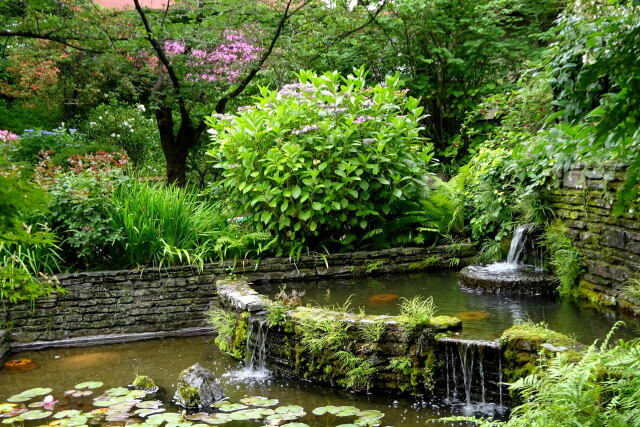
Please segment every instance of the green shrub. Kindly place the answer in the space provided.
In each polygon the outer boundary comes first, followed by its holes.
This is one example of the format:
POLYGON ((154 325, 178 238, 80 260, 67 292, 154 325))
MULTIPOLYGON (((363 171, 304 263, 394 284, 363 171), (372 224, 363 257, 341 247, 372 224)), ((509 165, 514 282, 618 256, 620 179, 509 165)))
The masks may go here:
POLYGON ((125 152, 115 153, 98 152, 97 154, 84 156, 76 155, 67 159, 64 165, 56 165, 53 159, 47 154, 43 155, 36 169, 36 178, 48 191, 52 198, 47 219, 54 230, 61 238, 60 246, 65 254, 66 263, 81 268, 89 269, 114 265, 114 243, 120 238, 119 229, 113 226, 108 213, 108 200, 114 188, 127 179, 124 172, 127 160, 125 152))
POLYGON ((116 146, 126 151, 135 166, 139 166, 146 161, 160 157, 159 133, 154 120, 146 116, 141 106, 138 107, 116 102, 109 104, 103 104, 95 108, 90 114, 82 126, 82 130, 86 135, 89 141, 100 146, 116 146))
POLYGON ((49 105, 45 107, 40 106, 32 108, 25 107, 17 102, 12 103, 0 98, 0 129, 7 129, 15 133, 20 134, 26 129, 45 128, 54 128, 61 122, 62 118, 61 109, 56 110, 55 106, 49 105))
POLYGON ((420 137, 419 122, 422 112, 417 100, 406 96, 400 89, 398 76, 387 77, 385 84, 367 87, 364 72, 360 70, 344 78, 334 72, 319 76, 307 71, 298 73, 299 83, 288 85, 276 92, 263 88, 255 104, 232 116, 215 116, 208 119, 217 134, 209 152, 212 159, 222 171, 222 178, 214 184, 227 190, 229 204, 235 215, 248 215, 247 220, 258 230, 272 233, 282 242, 296 242, 314 249, 322 245, 351 245, 366 240, 390 218, 406 213, 404 204, 420 185, 431 157, 431 146, 420 137))

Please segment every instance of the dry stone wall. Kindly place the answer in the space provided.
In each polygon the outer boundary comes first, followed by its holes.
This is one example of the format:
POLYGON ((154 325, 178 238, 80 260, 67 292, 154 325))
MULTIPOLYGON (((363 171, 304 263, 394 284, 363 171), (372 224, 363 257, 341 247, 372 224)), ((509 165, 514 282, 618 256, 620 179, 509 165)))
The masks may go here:
POLYGON ((561 184, 559 188, 551 190, 550 195, 555 213, 568 227, 568 231, 580 253, 585 270, 579 289, 581 295, 600 305, 616 306, 629 311, 636 311, 640 305, 640 301, 632 301, 622 292, 628 279, 640 277, 640 215, 633 209, 618 217, 612 215, 616 192, 623 183, 625 170, 620 166, 612 166, 593 170, 582 165, 576 165, 559 176, 561 184))
POLYGON ((321 256, 303 256, 296 263, 286 258, 272 258, 259 261, 249 260, 243 262, 205 265, 201 271, 191 266, 159 269, 149 268, 144 270, 88 272, 60 275, 58 280, 66 292, 29 302, 13 305, 5 303, 0 306, 0 359, 10 346, 17 348, 40 348, 55 345, 89 344, 93 342, 112 342, 202 331, 207 327, 207 312, 217 298, 214 280, 232 273, 256 283, 268 281, 295 280, 377 274, 405 271, 418 271, 455 265, 466 266, 475 252, 471 245, 451 245, 432 248, 402 248, 371 252, 359 252, 321 256))

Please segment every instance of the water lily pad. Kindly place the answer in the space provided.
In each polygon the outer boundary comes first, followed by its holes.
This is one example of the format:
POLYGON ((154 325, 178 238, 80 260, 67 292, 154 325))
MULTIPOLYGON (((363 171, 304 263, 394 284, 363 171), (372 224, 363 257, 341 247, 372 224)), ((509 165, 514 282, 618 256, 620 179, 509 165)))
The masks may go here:
POLYGON ((186 421, 182 421, 180 422, 173 422, 167 423, 165 427, 175 427, 192 426, 193 424, 193 423, 186 421))
POLYGON ((105 395, 116 397, 119 396, 124 396, 130 393, 130 390, 126 388, 122 387, 116 387, 105 391, 105 395))
POLYGON ((221 413, 215 413, 217 414, 212 414, 209 416, 201 419, 202 422, 213 425, 218 425, 225 424, 231 421, 229 414, 221 413))
POLYGON ((306 413, 303 407, 296 405, 287 405, 285 406, 281 406, 275 409, 276 414, 295 414, 301 417, 302 416, 306 415, 306 413))
POLYGON ((265 413, 263 409, 247 409, 234 412, 229 414, 231 420, 241 421, 250 420, 255 420, 263 418, 266 415, 271 415, 275 413, 273 410, 269 410, 273 413, 269 414, 265 413))
POLYGON ((34 388, 22 392, 16 395, 12 396, 7 399, 10 402, 24 402, 32 399, 35 397, 41 396, 49 394, 53 390, 50 388, 34 388))
POLYGON ((341 425, 337 425, 336 427, 360 427, 355 424, 339 424, 341 425))
POLYGON ((249 406, 238 403, 231 403, 229 402, 225 405, 220 406, 217 408, 221 411, 226 412, 231 412, 248 408, 248 407, 249 406))
POLYGON ((303 413, 304 415, 299 415, 299 413, 285 413, 283 414, 274 414, 266 417, 266 424, 278 426, 282 424, 287 421, 294 421, 303 416, 307 414, 303 413))
POLYGON ((312 412, 314 415, 319 416, 327 414, 338 416, 352 416, 356 415, 360 412, 359 409, 352 406, 337 406, 329 405, 326 406, 315 408, 312 412))
POLYGON ((259 396, 253 396, 251 397, 247 397, 240 400, 241 403, 252 406, 260 407, 264 407, 275 406, 280 402, 276 399, 270 399, 265 397, 259 396))
POLYGON ((163 413, 161 414, 154 414, 147 418, 146 423, 154 425, 159 425, 163 423, 174 423, 182 421, 182 415, 175 413, 163 413))
POLYGON ((57 413, 53 415, 53 418, 60 419, 65 418, 69 418, 74 417, 81 414, 81 411, 77 410, 65 410, 57 413))
POLYGON ((20 417, 25 420, 37 420, 41 419, 46 418, 52 415, 52 411, 36 410, 31 410, 20 414, 20 417))
POLYGON ((281 426, 283 427, 310 427, 308 424, 296 422, 297 423, 288 423, 281 426))
POLYGON ((99 381, 89 381, 87 382, 83 382, 75 385, 76 390, 77 389, 95 389, 103 386, 104 384, 103 382, 99 381))
POLYGON ((139 399, 143 398, 147 396, 147 392, 146 392, 142 390, 131 390, 126 396, 127 398, 132 399, 139 399))
POLYGON ((144 409, 156 409, 162 406, 162 402, 157 400, 154 400, 150 401, 144 401, 140 402, 135 405, 137 408, 144 409))
POLYGON ((357 413, 358 417, 365 418, 376 419, 380 419, 386 415, 382 412, 377 410, 362 410, 364 411, 360 411, 357 413))
POLYGON ((0 405, 0 413, 10 412, 12 410, 17 406, 15 403, 3 403, 1 404, 0 405))
POLYGON ((163 408, 150 408, 148 409, 138 409, 133 413, 135 414, 144 417, 158 413, 164 412, 166 410, 163 408))
POLYGON ((113 397, 105 399, 102 396, 102 399, 98 398, 97 398, 93 401, 93 405, 99 407, 110 407, 119 403, 126 402, 127 398, 123 396, 119 397, 113 397))
POLYGON ((2 424, 7 424, 22 423, 24 420, 24 418, 19 417, 21 416, 15 416, 17 417, 7 418, 6 418, 2 420, 2 424))

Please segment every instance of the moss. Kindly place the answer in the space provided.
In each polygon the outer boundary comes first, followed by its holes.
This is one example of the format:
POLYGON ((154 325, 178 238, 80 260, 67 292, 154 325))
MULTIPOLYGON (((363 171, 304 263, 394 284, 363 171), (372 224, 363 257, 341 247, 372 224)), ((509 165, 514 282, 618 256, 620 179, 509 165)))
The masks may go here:
POLYGON ((584 299, 597 306, 611 307, 615 306, 615 302, 610 300, 602 293, 591 289, 593 285, 586 281, 582 280, 577 290, 577 294, 578 298, 584 299))
POLYGON ((437 266, 441 264, 443 260, 443 258, 439 256, 431 256, 422 261, 420 261, 408 264, 405 268, 406 271, 419 271, 426 270, 433 267, 437 266))
POLYGON ((568 349, 576 348, 577 344, 574 340, 561 333, 549 329, 543 324, 536 324, 528 322, 517 325, 515 325, 503 332, 500 341, 504 348, 503 357, 504 355, 503 372, 506 382, 513 382, 519 379, 536 372, 539 366, 538 359, 542 356, 546 355, 548 351, 541 344, 550 344, 556 347, 565 347, 568 349))
POLYGON ((153 390, 157 388, 156 384, 155 383, 150 377, 142 375, 137 375, 133 382, 132 381, 132 386, 133 386, 139 389, 148 390, 153 390))
POLYGON ((198 389, 189 385, 183 381, 179 381, 177 390, 184 405, 189 408, 195 408, 201 406, 201 399, 200 394, 198 389))
POLYGON ((242 313, 236 324, 231 352, 233 356, 239 359, 243 359, 246 346, 246 342, 248 337, 248 321, 249 313, 242 313))
POLYGON ((360 275, 367 275, 379 270, 382 265, 384 265, 384 260, 379 260, 360 266, 356 266, 352 267, 352 273, 357 276, 360 275))
POLYGON ((436 316, 431 318, 431 322, 430 323, 433 328, 437 331, 450 330, 456 330, 462 328, 462 322, 459 318, 450 316, 436 316))
POLYGON ((572 339, 563 334, 549 329, 543 324, 536 324, 529 322, 525 322, 521 324, 515 325, 504 331, 500 339, 501 343, 506 344, 519 344, 527 348, 535 349, 545 342, 556 346, 561 346, 572 347, 576 346, 576 342, 572 339))

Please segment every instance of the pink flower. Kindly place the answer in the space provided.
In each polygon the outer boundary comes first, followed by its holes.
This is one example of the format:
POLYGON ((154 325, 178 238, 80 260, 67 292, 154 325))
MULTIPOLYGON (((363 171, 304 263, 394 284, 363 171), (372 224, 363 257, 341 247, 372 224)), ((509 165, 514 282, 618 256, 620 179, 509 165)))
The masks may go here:
POLYGON ((15 140, 19 139, 17 135, 12 133, 7 130, 0 130, 0 142, 9 143, 7 142, 15 140))
POLYGON ((164 47, 165 51, 169 54, 180 54, 184 53, 186 49, 185 45, 177 41, 168 40, 164 42, 164 47))
POLYGON ((53 410, 53 409, 55 405, 58 401, 53 399, 55 398, 51 395, 47 395, 43 400, 43 408, 47 410, 53 410))

